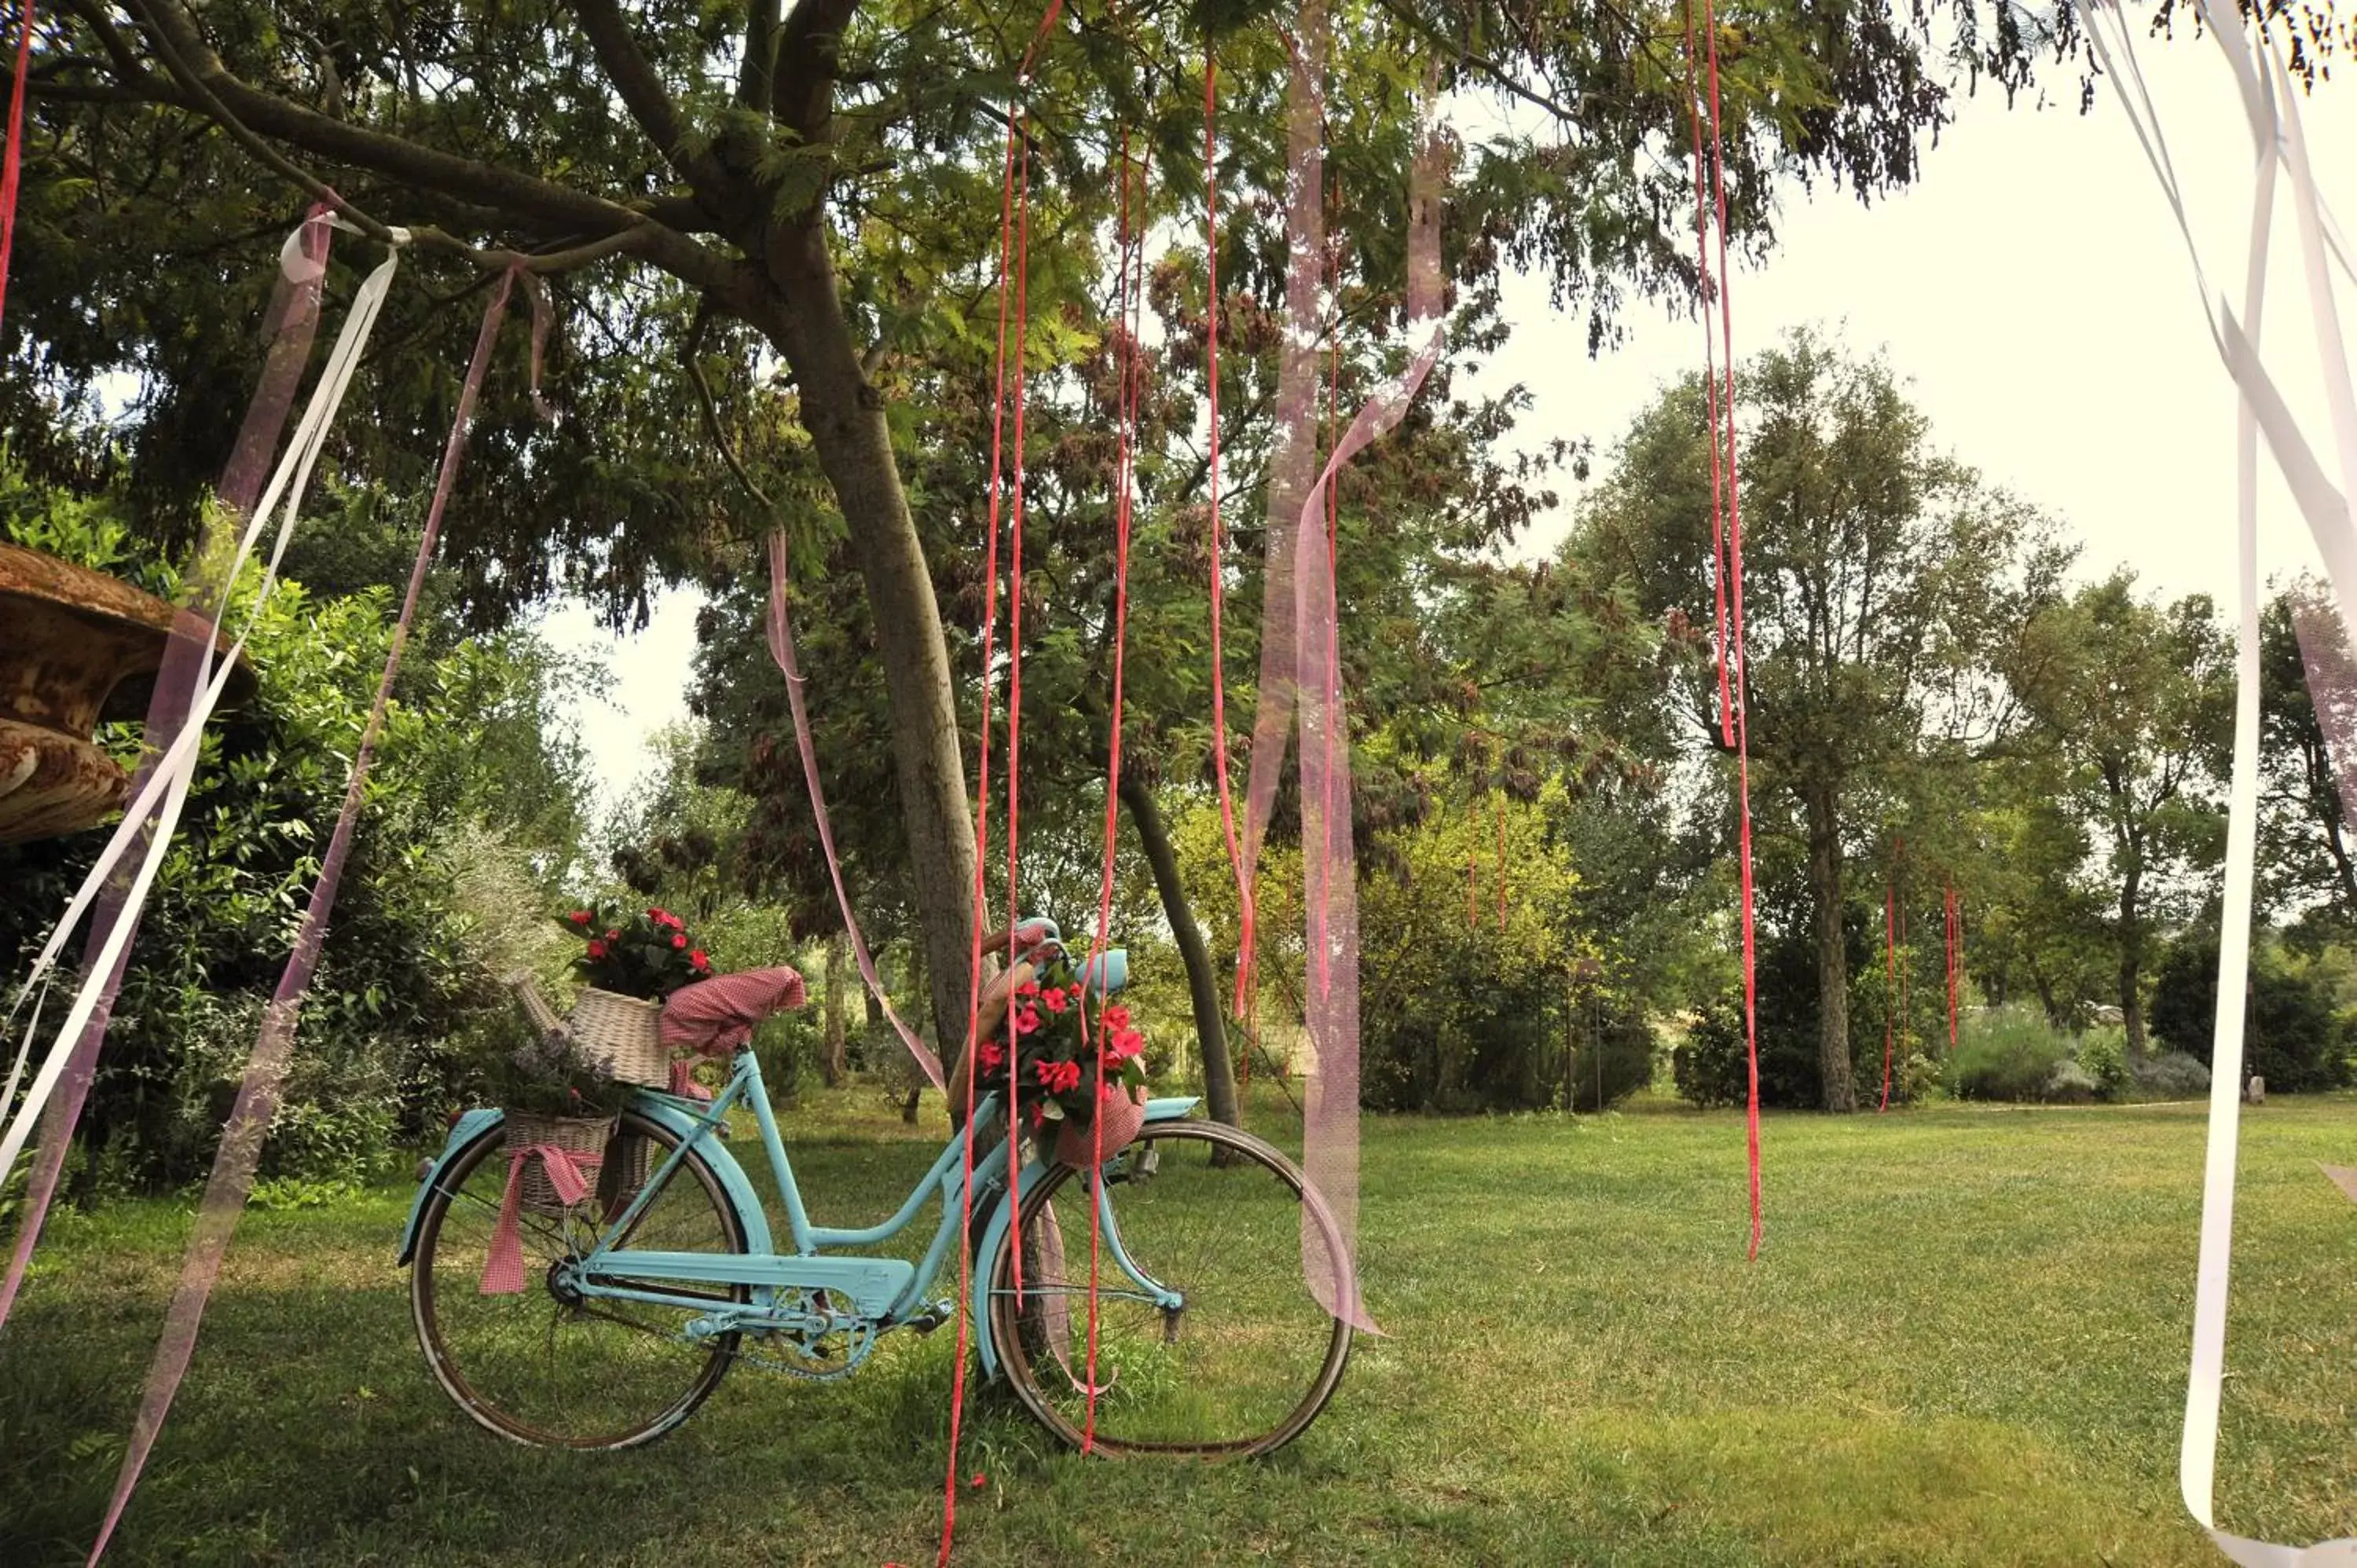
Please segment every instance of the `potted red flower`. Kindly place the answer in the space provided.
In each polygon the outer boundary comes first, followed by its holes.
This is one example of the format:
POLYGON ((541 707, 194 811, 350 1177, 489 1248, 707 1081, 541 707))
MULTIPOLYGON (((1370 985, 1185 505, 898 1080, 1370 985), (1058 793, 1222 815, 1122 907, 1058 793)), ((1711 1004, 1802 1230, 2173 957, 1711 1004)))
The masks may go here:
POLYGON ((1054 1155, 1063 1163, 1086 1167, 1100 1148, 1109 1156, 1129 1143, 1144 1122, 1146 1077, 1143 1065, 1144 1039, 1125 1005, 1090 995, 1071 959, 1057 951, 1032 979, 1015 986, 999 1036, 983 1042, 975 1057, 981 1086, 1005 1087, 1011 1052, 1017 1109, 1036 1133, 1044 1133, 1047 1122, 1058 1122, 1054 1155))
POLYGON ((572 962, 573 971, 585 983, 571 1015, 570 1032, 591 1053, 609 1062, 616 1078, 662 1088, 669 1086, 668 1052, 659 1035, 662 1001, 674 991, 712 975, 710 960, 690 937, 681 918, 659 907, 634 913, 597 903, 570 910, 559 923, 586 944, 583 954, 572 962))

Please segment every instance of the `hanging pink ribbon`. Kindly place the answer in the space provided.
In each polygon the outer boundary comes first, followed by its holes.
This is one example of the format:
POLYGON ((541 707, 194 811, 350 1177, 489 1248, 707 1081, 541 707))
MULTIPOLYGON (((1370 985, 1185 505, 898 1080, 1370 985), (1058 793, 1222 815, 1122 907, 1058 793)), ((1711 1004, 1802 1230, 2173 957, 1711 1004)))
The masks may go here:
POLYGON ((767 544, 770 580, 767 643, 783 677, 812 810, 840 911, 859 972, 870 993, 932 1087, 945 1090, 946 1080, 938 1057, 901 1018, 883 985, 850 903, 817 765, 814 741, 803 693, 805 679, 799 668, 790 619, 791 583, 785 534, 771 533, 767 544))
POLYGON ((714 1098, 713 1091, 694 1079, 693 1074, 696 1064, 683 1058, 673 1060, 668 1067, 669 1092, 677 1097, 709 1102, 714 1098))
POLYGON ((35 21, 33 0, 22 0, 4 155, 0 155, 0 303, 4 305, 9 263, 13 251, 22 152, 23 121, 29 62, 29 52, 35 21))
MULTIPOLYGON (((187 720, 212 639, 207 621, 223 586, 206 572, 217 573, 228 552, 211 546, 235 534, 253 510, 311 352, 331 231, 323 209, 317 208, 274 262, 274 285, 264 320, 264 365, 216 492, 221 505, 193 562, 188 584, 190 600, 165 650, 143 729, 143 758, 130 792, 135 800, 187 720)), ((129 959, 131 943, 124 941, 109 971, 90 1019, 77 1038, 58 1093, 42 1119, 41 1136, 5 1279, 0 1279, 0 1324, 5 1324, 60 1177, 129 959)), ((124 913, 130 868, 147 850, 156 811, 151 808, 145 831, 98 901, 85 941, 85 964, 94 964, 124 913)))
POLYGON ((500 1213, 479 1285, 479 1294, 521 1294, 525 1284, 520 1230, 520 1213, 524 1169, 529 1161, 538 1159, 557 1198, 568 1207, 581 1202, 590 1190, 590 1173, 602 1165, 602 1155, 576 1153, 542 1143, 511 1151, 500 1213))
MULTIPOLYGON (((1326 491, 1343 465, 1398 423, 1443 351, 1446 338, 1437 211, 1452 153, 1428 96, 1422 110, 1427 117, 1411 169, 1406 298, 1412 332, 1428 322, 1431 335, 1401 375, 1376 391, 1352 421, 1297 513, 1292 565, 1296 637, 1293 684, 1298 720, 1306 910, 1305 1026, 1319 1066, 1308 1083, 1304 1110, 1304 1167, 1335 1226, 1342 1255, 1332 1257, 1311 1204, 1303 1206, 1303 1263, 1314 1294, 1323 1307, 1366 1333, 1380 1333, 1359 1294, 1355 1260, 1359 1158, 1359 948, 1348 713, 1340 693, 1336 572, 1326 548, 1326 491)), ((1316 203, 1318 181, 1297 151, 1291 200, 1316 203)), ((1292 265, 1317 270, 1319 256, 1297 252, 1292 265)))
POLYGON ((394 682, 463 454, 466 437, 514 281, 512 271, 503 274, 486 309, 446 445, 418 549, 371 708, 354 757, 343 802, 291 953, 264 1017, 219 1148, 110 1505, 88 1563, 96 1564, 120 1520, 186 1370, 207 1302, 247 1197, 263 1143, 274 1117, 303 1001, 321 952, 394 682))

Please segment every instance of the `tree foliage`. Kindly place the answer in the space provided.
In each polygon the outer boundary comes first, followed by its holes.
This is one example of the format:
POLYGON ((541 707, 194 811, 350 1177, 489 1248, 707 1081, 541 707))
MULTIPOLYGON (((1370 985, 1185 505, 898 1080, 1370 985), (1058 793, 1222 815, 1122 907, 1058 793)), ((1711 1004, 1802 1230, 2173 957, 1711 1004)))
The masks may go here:
POLYGON ((2037 615, 2008 674, 2036 727, 2032 740, 2054 764, 2053 783, 2106 857, 2118 1004, 2132 1056, 2146 1047, 2142 986, 2155 914, 2187 913, 2184 877, 2216 864, 2223 852, 2222 825, 2213 792, 2223 774, 2232 725, 2232 647, 2206 595, 2162 604, 2136 595, 2132 574, 2123 570, 2037 615))

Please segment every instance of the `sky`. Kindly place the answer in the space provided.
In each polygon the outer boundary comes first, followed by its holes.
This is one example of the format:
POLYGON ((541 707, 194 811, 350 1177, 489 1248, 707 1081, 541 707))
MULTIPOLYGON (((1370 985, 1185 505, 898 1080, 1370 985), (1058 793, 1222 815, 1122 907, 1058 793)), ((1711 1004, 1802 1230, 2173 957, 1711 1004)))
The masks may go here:
MULTIPOLYGON (((2184 243, 2126 118, 2105 83, 2085 116, 2070 91, 2040 109, 1987 93, 1965 102, 1908 192, 1865 209, 1845 192, 1787 193, 1777 247, 1760 268, 1738 268, 1730 288, 1738 358, 1803 324, 1836 329, 1854 349, 1884 350, 1945 449, 2053 515, 2083 547, 2082 575, 2097 577, 2124 564, 2158 593, 2233 593, 2235 395, 2210 339, 2184 243)), ((1580 318, 1552 319, 1541 283, 1517 278, 1507 291, 1523 326, 1481 372, 1532 388, 1527 438, 1590 435, 1605 449, 1662 385, 1700 365, 1703 327, 1641 303, 1630 310, 1626 345, 1590 361, 1580 318)), ((2240 296, 2252 183, 2250 141, 2226 65, 2213 44, 2187 37, 2139 51, 2211 279, 2240 296)), ((559 606, 544 623, 552 641, 608 659, 611 699, 580 715, 602 794, 619 800, 651 761, 651 736, 683 715, 697 597, 677 591, 660 599, 646 632, 615 639, 580 606, 559 606)), ((2313 440, 2328 430, 2296 233, 2279 199, 2266 355, 2313 440)), ((2357 84, 2334 82, 2301 105, 2326 203, 2357 221, 2357 84)), ((2302 523, 2263 458, 2261 569, 2270 575, 2306 569, 2315 559, 2302 523)), ((1533 555, 1558 544, 1566 520, 1558 513, 1522 544, 1533 555)))
MULTIPOLYGON (((2083 546, 2085 575, 2129 564, 2153 589, 2232 593, 2235 394, 2209 337, 2186 247, 2128 121, 2105 82, 2084 117, 2075 101, 2008 109, 1994 92, 1967 102, 1925 158, 1917 187, 1867 209, 1844 192, 1792 193, 1780 215, 1780 242, 1762 268, 1738 271, 1730 289, 1738 358, 1802 324, 1837 329, 1855 349, 1881 349, 1931 421, 1934 441, 1999 484, 2052 513, 2083 546)), ((2185 37, 2139 52, 2212 284, 2241 295, 2252 184, 2250 140, 2225 62, 2212 42, 2185 37)), ((1535 435, 1595 436, 1602 449, 1663 384, 1701 365, 1703 326, 1643 305, 1629 313, 1630 342, 1598 361, 1563 350, 1579 324, 1518 335, 1497 358, 1495 371, 1534 389, 1535 435)), ((2295 231, 2279 186, 2269 295, 2268 360, 2313 433, 2326 425, 2295 231)), ((2327 204, 2357 215, 2357 85, 2329 82, 2301 106, 2327 204)), ((2262 573, 2303 569, 2313 555, 2304 528, 2262 459, 2262 573)), ((1527 319, 1544 319, 1543 287, 1521 282, 1527 319)), ((1525 544, 1535 552, 1559 543, 1562 518, 1525 544)))

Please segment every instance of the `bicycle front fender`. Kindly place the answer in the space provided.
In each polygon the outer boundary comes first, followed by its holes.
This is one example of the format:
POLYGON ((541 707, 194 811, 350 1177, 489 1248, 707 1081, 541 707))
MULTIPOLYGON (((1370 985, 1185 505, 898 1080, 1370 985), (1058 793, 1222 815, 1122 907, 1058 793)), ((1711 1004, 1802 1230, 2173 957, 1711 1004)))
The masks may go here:
MULTIPOLYGON (((737 1215, 749 1252, 765 1255, 774 1250, 765 1211, 750 1181, 726 1144, 714 1138, 699 1143, 696 1153, 707 1162, 737 1215)), ((503 1112, 495 1108, 479 1108, 462 1114, 414 1196, 396 1262, 404 1266, 413 1261, 425 1203, 459 1154, 480 1137, 494 1133, 503 1122, 503 1112)), ((649 1092, 633 1097, 630 1109, 685 1142, 695 1133, 700 1119, 694 1112, 649 1092)))
MULTIPOLYGON (((974 1343, 978 1347, 986 1378, 1000 1376, 1000 1357, 991 1335, 989 1316, 978 1304, 987 1300, 988 1279, 1012 1224, 1013 1206, 1001 1197, 977 1251, 978 1263, 974 1292, 968 1305, 974 1343)), ((1149 1125, 1185 1119, 1200 1101, 1199 1097, 1165 1097, 1147 1100, 1145 1122, 1149 1125)), ((1048 1161, 1035 1156, 1023 1172, 1022 1180, 1025 1191, 1048 1176, 1048 1161)))

